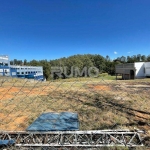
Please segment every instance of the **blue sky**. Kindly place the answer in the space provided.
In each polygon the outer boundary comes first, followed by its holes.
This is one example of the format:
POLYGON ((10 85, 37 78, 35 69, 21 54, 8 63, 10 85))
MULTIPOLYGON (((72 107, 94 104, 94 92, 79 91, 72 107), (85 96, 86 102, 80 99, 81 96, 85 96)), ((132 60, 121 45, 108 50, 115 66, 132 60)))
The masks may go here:
POLYGON ((150 0, 5 0, 0 0, 0 55, 5 54, 9 55, 10 59, 25 59, 30 60, 35 59, 39 60, 44 59, 54 59, 62 57, 65 57, 76 54, 99 54, 103 56, 109 55, 111 59, 123 56, 139 54, 150 55, 150 0))

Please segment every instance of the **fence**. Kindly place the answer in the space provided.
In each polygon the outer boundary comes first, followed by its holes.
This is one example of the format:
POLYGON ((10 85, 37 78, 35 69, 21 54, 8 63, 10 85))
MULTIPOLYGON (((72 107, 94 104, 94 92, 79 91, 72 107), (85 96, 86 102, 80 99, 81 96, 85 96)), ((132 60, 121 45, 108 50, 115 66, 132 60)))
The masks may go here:
POLYGON ((1 149, 66 149, 123 149, 129 149, 134 147, 136 149, 145 149, 150 147, 150 79, 130 80, 108 80, 103 77, 95 78, 76 78, 43 82, 41 81, 12 78, 4 78, 0 77, 0 145, 1 149), (27 131, 28 127, 38 119, 40 115, 48 113, 53 114, 57 113, 58 117, 51 119, 40 120, 42 121, 37 123, 44 131, 40 131, 34 127, 34 131, 27 131), (66 118, 60 121, 60 116, 58 115, 63 113, 62 112, 77 114, 79 123, 76 129, 69 129, 75 124, 71 121, 70 123, 66 118), (49 124, 48 128, 45 128, 43 122, 49 124), (64 122, 68 124, 65 129, 63 128, 64 122), (49 129, 49 126, 53 126, 53 130, 49 129), (56 129, 59 125, 60 130, 56 129))

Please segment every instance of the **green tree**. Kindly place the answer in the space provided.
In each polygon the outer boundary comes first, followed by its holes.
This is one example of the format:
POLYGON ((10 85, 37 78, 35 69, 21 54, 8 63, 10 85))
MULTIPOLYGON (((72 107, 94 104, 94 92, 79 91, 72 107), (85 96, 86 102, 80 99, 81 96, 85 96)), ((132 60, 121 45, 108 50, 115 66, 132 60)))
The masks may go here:
POLYGON ((142 55, 141 57, 141 61, 143 61, 143 62, 147 61, 147 59, 145 55, 142 55))
POLYGON ((39 61, 35 60, 31 60, 29 63, 29 65, 34 66, 40 66, 40 65, 39 61))
POLYGON ((40 62, 39 60, 39 65, 42 66, 43 66, 43 71, 44 77, 47 79, 45 80, 50 80, 51 78, 51 67, 50 63, 46 60, 41 60, 40 62))
POLYGON ((25 58, 23 64, 26 65, 27 65, 27 60, 25 58))
POLYGON ((147 61, 150 62, 150 55, 147 56, 147 61))
POLYGON ((137 62, 140 62, 141 60, 141 54, 138 54, 137 57, 137 62))

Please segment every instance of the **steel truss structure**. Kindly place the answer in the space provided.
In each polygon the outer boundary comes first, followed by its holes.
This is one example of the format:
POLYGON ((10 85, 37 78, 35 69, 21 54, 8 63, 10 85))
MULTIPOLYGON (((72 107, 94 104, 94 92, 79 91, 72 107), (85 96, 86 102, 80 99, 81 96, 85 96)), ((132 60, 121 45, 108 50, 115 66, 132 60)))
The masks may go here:
POLYGON ((0 140, 14 140, 15 142, 14 146, 17 147, 34 147, 32 148, 39 147, 83 147, 90 148, 108 146, 123 146, 130 147, 143 146, 142 141, 140 134, 141 133, 137 131, 119 130, 95 130, 91 131, 67 131, 47 132, 28 132, 24 131, 18 132, 0 132, 0 140))

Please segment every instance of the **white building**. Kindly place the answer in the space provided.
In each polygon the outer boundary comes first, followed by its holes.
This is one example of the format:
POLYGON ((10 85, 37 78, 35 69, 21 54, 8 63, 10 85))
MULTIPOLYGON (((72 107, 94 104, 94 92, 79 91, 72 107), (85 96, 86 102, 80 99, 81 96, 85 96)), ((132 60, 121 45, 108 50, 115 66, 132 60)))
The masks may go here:
POLYGON ((43 67, 41 66, 22 66, 10 65, 9 57, 6 55, 0 55, 0 76, 8 76, 22 78, 33 79, 40 80, 44 80, 43 69, 43 67))
POLYGON ((150 77, 150 62, 146 62, 144 63, 145 69, 145 76, 150 77))
POLYGON ((149 77, 150 75, 150 62, 135 62, 135 63, 119 64, 115 66, 116 75, 116 79, 119 73, 119 75, 121 74, 123 79, 131 79, 142 78, 149 77))

